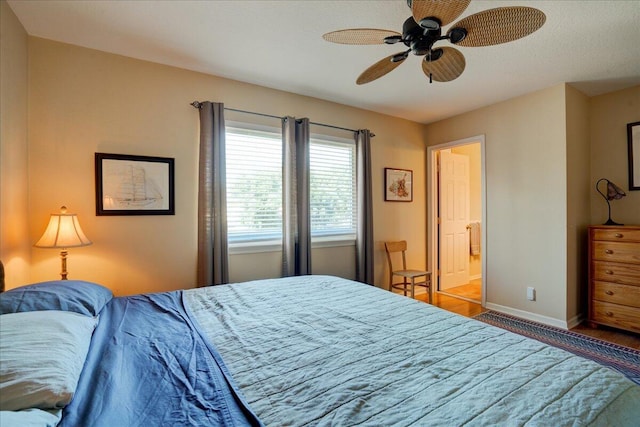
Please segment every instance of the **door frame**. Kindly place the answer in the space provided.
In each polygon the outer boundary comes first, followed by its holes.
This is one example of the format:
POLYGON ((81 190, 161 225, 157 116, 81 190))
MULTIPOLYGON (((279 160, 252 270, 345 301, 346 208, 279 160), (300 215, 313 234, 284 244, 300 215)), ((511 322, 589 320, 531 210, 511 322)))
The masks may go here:
POLYGON ((432 285, 435 292, 439 290, 438 259, 438 225, 437 221, 438 215, 438 180, 437 153, 441 150, 474 143, 480 143, 481 191, 481 239, 482 257, 481 261, 482 289, 481 305, 485 308, 486 300, 486 291, 488 282, 487 271, 487 254, 486 233, 487 229, 486 212, 486 199, 485 134, 479 135, 427 147, 427 188, 428 192, 427 203, 427 230, 429 234, 427 241, 427 260, 428 270, 432 272, 432 285))

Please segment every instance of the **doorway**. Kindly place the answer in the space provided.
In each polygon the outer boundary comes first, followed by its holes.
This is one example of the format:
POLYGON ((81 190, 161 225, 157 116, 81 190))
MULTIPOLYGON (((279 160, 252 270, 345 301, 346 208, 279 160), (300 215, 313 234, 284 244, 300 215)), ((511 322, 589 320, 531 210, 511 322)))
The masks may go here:
POLYGON ((486 271, 485 197, 484 136, 480 135, 427 148, 427 173, 430 178, 427 226, 431 236, 428 240, 429 270, 434 272, 432 280, 436 292, 485 305, 487 284, 486 271))

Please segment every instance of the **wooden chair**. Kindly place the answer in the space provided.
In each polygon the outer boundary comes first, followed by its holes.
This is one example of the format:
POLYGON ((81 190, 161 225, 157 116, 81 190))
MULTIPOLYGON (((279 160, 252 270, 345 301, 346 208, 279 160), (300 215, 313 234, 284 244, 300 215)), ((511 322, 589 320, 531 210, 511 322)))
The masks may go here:
POLYGON ((429 296, 429 303, 432 303, 431 272, 427 271, 407 269, 406 264, 406 259, 407 241, 398 241, 396 242, 385 242, 385 249, 387 257, 389 269, 389 291, 395 289, 403 289, 405 297, 407 294, 407 285, 411 285, 410 290, 411 298, 415 297, 415 286, 421 286, 425 287, 429 296), (392 253, 402 252, 402 270, 395 270, 393 266, 392 257, 392 253), (394 276, 402 277, 402 282, 394 283, 394 276), (420 278, 424 279, 417 281, 415 280, 420 278))

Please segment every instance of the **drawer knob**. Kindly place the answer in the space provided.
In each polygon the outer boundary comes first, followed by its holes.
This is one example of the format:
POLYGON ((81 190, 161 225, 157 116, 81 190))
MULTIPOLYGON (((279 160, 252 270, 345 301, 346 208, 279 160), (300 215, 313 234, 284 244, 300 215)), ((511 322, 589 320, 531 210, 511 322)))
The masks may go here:
POLYGON ((613 275, 615 273, 611 270, 605 270, 605 274, 609 275, 613 275))
POLYGON ((617 238, 622 238, 623 236, 623 234, 621 233, 616 233, 615 236, 617 238))
POLYGON ((607 254, 613 254, 613 250, 609 249, 605 249, 604 253, 605 252, 607 254))
POLYGON ((604 294, 611 296, 615 293, 614 292, 610 290, 608 290, 604 292, 606 293, 604 294))
POLYGON ((605 312, 605 315, 609 317, 613 317, 614 315, 614 313, 609 311, 605 312))

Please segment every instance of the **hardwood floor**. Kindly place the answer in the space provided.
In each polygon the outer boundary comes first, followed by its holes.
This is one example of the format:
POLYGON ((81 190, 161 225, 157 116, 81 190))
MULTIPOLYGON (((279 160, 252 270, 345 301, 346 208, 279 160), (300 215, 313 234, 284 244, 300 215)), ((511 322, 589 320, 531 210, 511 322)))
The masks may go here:
MULTIPOLYGON (((432 304, 445 310, 449 311, 468 317, 472 317, 485 311, 487 311, 479 304, 437 292, 434 295, 434 300, 432 304)), ((426 293, 422 294, 416 295, 416 299, 426 302, 428 301, 428 297, 426 293)))
MULTIPOLYGON (((585 323, 571 329, 571 331, 603 340, 612 343, 640 350, 640 334, 605 327, 591 328, 585 323)), ((487 310, 479 304, 440 293, 436 292, 434 298, 433 305, 441 308, 467 317, 472 317, 487 310)), ((426 294, 416 294, 416 299, 427 302, 428 298, 426 294)))
POLYGON ((482 298, 482 290, 481 288, 482 284, 481 279, 474 279, 467 284, 447 289, 440 292, 452 296, 458 296, 475 302, 480 303, 482 298))
POLYGON ((640 334, 625 331, 607 327, 605 326, 601 326, 597 328, 590 328, 585 322, 571 329, 571 331, 603 340, 609 342, 628 347, 640 350, 640 334))

